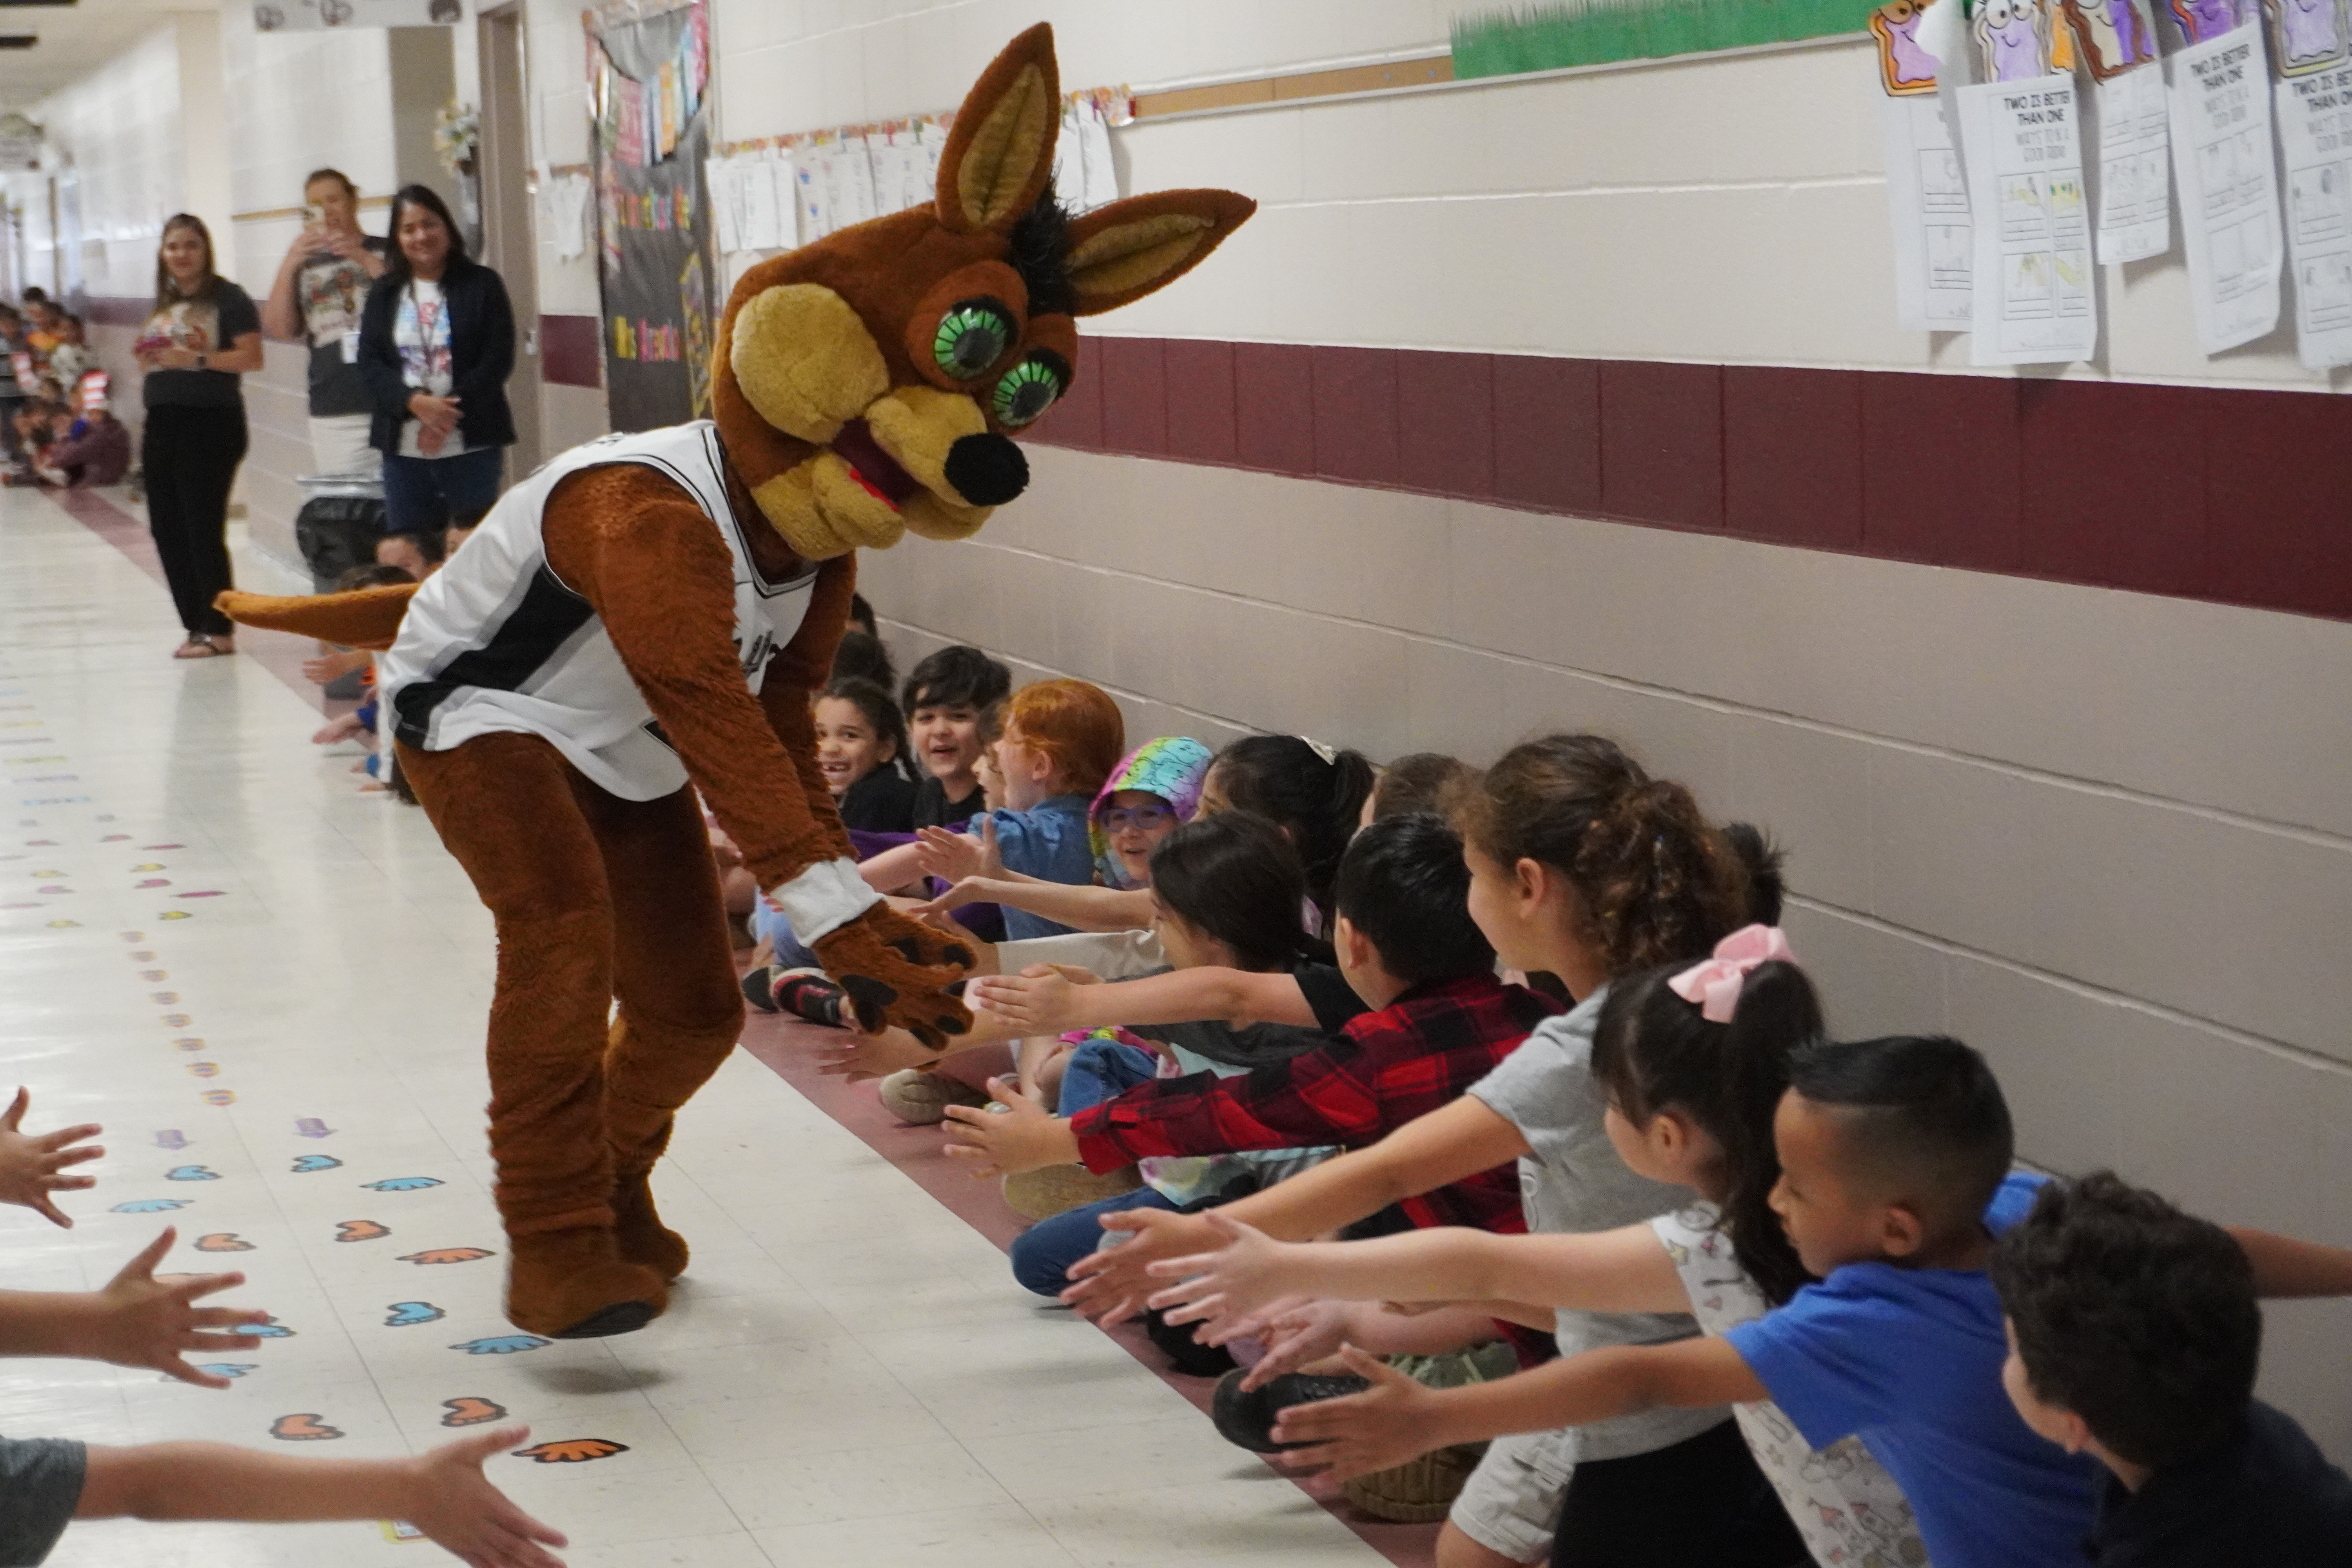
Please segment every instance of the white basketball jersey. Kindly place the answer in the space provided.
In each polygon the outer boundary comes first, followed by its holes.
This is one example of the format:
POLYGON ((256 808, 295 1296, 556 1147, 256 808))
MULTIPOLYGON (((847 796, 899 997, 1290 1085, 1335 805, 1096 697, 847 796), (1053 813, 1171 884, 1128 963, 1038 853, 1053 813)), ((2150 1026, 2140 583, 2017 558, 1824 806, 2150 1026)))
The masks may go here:
POLYGON ((780 584, 761 575, 727 495, 721 450, 714 425, 701 421, 646 432, 604 437, 553 458, 501 497, 463 547, 413 596, 394 646, 377 659, 379 694, 403 742, 429 751, 445 751, 488 732, 523 732, 543 736, 597 785, 625 799, 648 800, 674 793, 688 777, 588 601, 561 581, 548 564, 542 530, 545 503, 560 480, 586 468, 627 462, 653 468, 685 489, 718 529, 734 563, 735 648, 750 690, 759 691, 770 654, 794 636, 805 613, 815 571, 780 584))

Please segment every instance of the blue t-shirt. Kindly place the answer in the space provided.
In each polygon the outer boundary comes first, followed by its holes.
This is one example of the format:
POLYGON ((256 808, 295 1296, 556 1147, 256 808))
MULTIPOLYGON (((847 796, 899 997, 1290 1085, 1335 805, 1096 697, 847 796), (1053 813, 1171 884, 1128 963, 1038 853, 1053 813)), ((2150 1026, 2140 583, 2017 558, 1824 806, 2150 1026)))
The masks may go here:
MULTIPOLYGON (((1874 1262, 1844 1266, 1760 1319, 1733 1327, 1724 1335, 1816 1450, 1856 1433, 1895 1480, 1911 1504, 1936 1568, 2080 1568, 2095 1517, 2095 1460, 2065 1452, 2028 1429, 2000 1381, 2007 1350, 2000 1303, 1986 1271, 1906 1268, 1874 1262)), ((2023 1217, 2047 1177, 2016 1172, 2004 1182, 1985 1213, 1986 1227, 1998 1236, 2023 1217)))
MULTIPOLYGON (((1087 885, 1093 881, 1095 866, 1088 828, 1089 796, 1074 794, 1052 797, 1024 812, 998 810, 986 815, 993 826, 1002 861, 1006 870, 1043 880, 1073 885, 1087 885)), ((1072 928, 1007 906, 1003 909, 1007 940, 1019 940, 1067 933, 1072 928)), ((980 819, 976 816, 965 829, 976 835, 980 819)))

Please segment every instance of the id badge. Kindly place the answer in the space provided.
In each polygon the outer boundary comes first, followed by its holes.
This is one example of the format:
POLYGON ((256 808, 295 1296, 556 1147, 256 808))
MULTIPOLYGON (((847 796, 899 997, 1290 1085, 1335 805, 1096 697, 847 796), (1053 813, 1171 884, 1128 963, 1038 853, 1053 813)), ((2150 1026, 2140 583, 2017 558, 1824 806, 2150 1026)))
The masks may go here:
POLYGON ((361 333, 355 330, 345 333, 341 339, 341 353, 343 363, 355 364, 359 357, 361 333))

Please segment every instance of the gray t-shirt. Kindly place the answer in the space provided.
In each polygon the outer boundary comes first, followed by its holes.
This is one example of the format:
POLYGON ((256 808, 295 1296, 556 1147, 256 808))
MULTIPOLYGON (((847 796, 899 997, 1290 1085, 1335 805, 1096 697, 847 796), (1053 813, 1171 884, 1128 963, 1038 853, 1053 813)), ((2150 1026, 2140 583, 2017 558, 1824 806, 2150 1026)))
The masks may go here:
POLYGON ((29 1568, 46 1558, 73 1518, 84 1484, 86 1450, 79 1440, 43 1439, 0 1439, 0 1568, 29 1568))
MULTIPOLYGON (((1541 1022, 1520 1047, 1467 1092, 1515 1124, 1533 1152, 1519 1160, 1523 1205, 1529 1232, 1593 1233, 1642 1223, 1690 1204, 1689 1190, 1650 1181, 1626 1169, 1602 1124, 1606 1102, 1589 1068, 1591 1040, 1606 992, 1604 986, 1568 1013, 1541 1022)), ((1577 1430, 1576 1458, 1593 1461, 1653 1452, 1706 1432, 1729 1416, 1727 1406, 1699 1409, 1663 1409, 1586 1426, 1577 1430)), ((1555 1330, 1562 1356, 1606 1345, 1663 1343, 1697 1336, 1699 1330, 1692 1317, 1681 1314, 1604 1314, 1561 1309, 1555 1330)))

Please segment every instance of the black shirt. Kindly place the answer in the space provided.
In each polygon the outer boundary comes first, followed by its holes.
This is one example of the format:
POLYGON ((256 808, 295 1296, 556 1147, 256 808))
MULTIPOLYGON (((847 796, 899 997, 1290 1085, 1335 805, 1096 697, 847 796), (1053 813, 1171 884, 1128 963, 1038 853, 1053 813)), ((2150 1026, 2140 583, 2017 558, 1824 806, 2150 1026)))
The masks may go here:
POLYGON ((913 809, 913 826, 917 828, 927 826, 952 827, 965 822, 984 809, 983 792, 976 783, 971 794, 960 800, 950 801, 946 798, 943 786, 936 776, 927 773, 918 786, 913 809))
POLYGON ((914 828, 912 813, 919 788, 897 771, 895 764, 885 763, 856 781, 835 802, 845 826, 860 831, 877 833, 908 833, 914 828))
MULTIPOLYGON (((142 341, 167 339, 175 345, 215 355, 231 349, 238 337, 261 331, 258 310, 243 289, 225 279, 216 279, 209 296, 201 300, 179 300, 152 314, 142 332, 142 341)), ((210 369, 157 369, 145 375, 142 396, 145 406, 242 407, 240 374, 210 369)))
MULTIPOLYGON (((373 281, 362 266, 336 253, 310 257, 297 272, 294 290, 310 347, 309 379, 309 414, 316 417, 370 414, 373 407, 366 379, 358 363, 357 348, 364 305, 373 281)), ((388 253, 387 241, 370 235, 361 241, 366 250, 380 257, 388 253)))
POLYGON ((2329 1464, 2306 1434, 2288 1416, 2256 1400, 2244 1421, 2229 1437, 2204 1453, 2157 1470, 2136 1494, 2110 1474, 2102 1488, 2098 1523, 2087 1548, 2097 1568, 2341 1568, 2352 1563, 2352 1479, 2329 1464))

